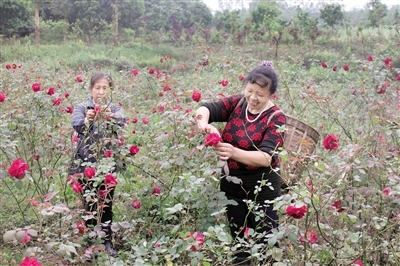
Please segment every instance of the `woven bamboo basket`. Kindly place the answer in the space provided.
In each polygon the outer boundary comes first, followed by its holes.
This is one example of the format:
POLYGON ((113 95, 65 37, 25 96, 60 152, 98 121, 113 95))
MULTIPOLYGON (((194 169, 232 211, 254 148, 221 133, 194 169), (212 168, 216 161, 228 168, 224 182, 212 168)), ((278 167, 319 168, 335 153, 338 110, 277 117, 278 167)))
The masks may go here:
POLYGON ((314 129, 305 123, 292 116, 286 115, 286 124, 285 128, 287 129, 283 147, 288 153, 287 160, 280 159, 281 169, 282 188, 286 188, 295 184, 298 182, 310 156, 314 153, 317 143, 318 143, 320 134, 314 129))

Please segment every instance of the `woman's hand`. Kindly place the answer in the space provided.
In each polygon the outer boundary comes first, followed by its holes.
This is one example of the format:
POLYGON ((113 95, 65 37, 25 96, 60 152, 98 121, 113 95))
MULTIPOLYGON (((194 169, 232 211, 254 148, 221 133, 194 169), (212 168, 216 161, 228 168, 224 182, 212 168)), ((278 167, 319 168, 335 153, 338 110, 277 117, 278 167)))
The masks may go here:
POLYGON ((227 143, 220 142, 215 146, 215 150, 220 159, 225 161, 232 157, 236 149, 231 144, 227 143))
POLYGON ((86 118, 89 122, 93 122, 96 117, 96 115, 95 111, 90 109, 91 110, 87 110, 86 114, 86 118))
POLYGON ((220 135, 220 133, 217 128, 212 125, 208 124, 207 124, 203 126, 199 123, 198 127, 200 132, 204 134, 216 133, 216 134, 220 135))

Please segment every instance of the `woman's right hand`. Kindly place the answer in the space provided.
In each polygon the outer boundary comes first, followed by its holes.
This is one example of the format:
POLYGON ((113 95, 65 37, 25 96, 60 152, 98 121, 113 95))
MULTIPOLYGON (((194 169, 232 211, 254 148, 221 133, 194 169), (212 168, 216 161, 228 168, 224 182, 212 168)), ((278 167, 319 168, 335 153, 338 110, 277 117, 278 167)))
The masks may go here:
POLYGON ((220 133, 217 128, 212 125, 208 124, 204 125, 206 126, 199 126, 199 129, 201 133, 205 134, 216 133, 216 134, 220 135, 220 133))
POLYGON ((86 115, 86 119, 90 122, 94 121, 96 114, 94 110, 87 110, 86 115))

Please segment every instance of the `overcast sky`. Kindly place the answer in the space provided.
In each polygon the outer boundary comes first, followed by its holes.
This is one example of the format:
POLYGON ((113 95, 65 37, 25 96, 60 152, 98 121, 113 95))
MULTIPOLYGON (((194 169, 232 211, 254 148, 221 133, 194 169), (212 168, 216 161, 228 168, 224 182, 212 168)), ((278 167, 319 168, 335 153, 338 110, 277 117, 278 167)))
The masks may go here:
MULTIPOLYGON (((298 0, 288 0, 285 2, 296 4, 303 2, 317 2, 322 3, 320 2, 333 3, 338 3, 344 5, 346 10, 350 10, 354 8, 363 8, 367 2, 370 2, 367 0, 342 0, 344 1, 336 0, 308 0, 304 1, 298 0)), ((216 10, 218 7, 218 0, 201 0, 205 3, 213 10, 216 10)), ((398 0, 381 0, 381 2, 389 6, 389 7, 395 5, 400 5, 400 1, 398 0)), ((245 3, 252 2, 251 0, 243 0, 245 3)))

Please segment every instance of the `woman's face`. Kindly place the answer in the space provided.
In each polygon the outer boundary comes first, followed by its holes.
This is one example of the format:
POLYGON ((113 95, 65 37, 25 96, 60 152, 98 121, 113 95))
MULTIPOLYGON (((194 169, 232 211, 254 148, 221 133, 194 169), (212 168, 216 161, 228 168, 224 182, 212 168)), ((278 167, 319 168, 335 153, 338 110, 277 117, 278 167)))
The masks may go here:
POLYGON ((105 103, 104 102, 104 100, 106 100, 110 90, 109 82, 107 79, 103 78, 101 78, 96 81, 90 91, 91 95, 93 98, 94 103, 99 104, 105 103))
POLYGON ((250 112, 256 114, 261 112, 267 105, 271 97, 270 89, 270 85, 269 83, 268 87, 263 88, 259 85, 256 83, 248 83, 245 88, 244 93, 245 98, 247 102, 249 109, 250 112))

